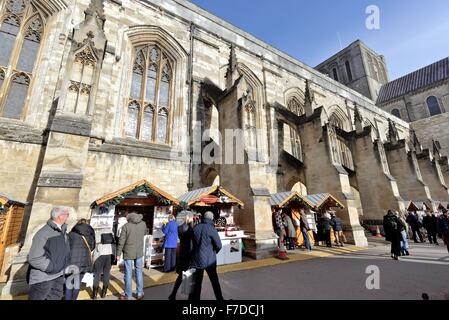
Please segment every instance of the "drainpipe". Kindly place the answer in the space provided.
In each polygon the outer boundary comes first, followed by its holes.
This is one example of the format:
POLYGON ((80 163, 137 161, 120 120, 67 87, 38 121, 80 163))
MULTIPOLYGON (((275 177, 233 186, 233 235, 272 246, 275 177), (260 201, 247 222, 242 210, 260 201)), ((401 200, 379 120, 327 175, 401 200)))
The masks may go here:
POLYGON ((189 171, 188 184, 187 186, 189 191, 191 191, 193 187, 193 130, 192 126, 193 110, 193 62, 194 44, 194 40, 195 24, 191 22, 190 27, 190 51, 188 65, 188 81, 189 85, 188 104, 188 129, 190 140, 190 156, 189 171))

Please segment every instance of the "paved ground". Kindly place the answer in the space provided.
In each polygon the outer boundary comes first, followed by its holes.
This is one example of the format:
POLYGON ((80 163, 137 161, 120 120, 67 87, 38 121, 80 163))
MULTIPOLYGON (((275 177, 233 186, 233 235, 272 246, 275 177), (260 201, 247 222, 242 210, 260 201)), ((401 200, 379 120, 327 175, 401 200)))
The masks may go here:
MULTIPOLYGON (((225 299, 244 300, 265 300, 288 299, 295 300, 310 299, 314 300, 331 299, 421 299, 422 293, 427 293, 431 299, 449 299, 449 256, 445 246, 436 247, 429 244, 411 244, 411 257, 404 257, 399 261, 392 260, 389 253, 390 249, 382 239, 369 237, 370 249, 351 246, 329 249, 322 246, 311 252, 299 250, 289 253, 290 261, 283 261, 273 258, 261 260, 245 260, 243 263, 218 267, 222 289, 225 299), (370 266, 378 266, 380 275, 380 290, 369 290, 365 287, 368 275, 365 270, 370 266)), ((152 300, 166 300, 170 294, 176 275, 175 273, 166 274, 153 269, 146 270, 144 279, 145 299, 152 300)), ((123 274, 116 269, 112 275, 112 280, 106 300, 114 300, 123 290, 123 274)), ((204 277, 202 299, 215 299, 209 280, 204 277)), ((79 299, 90 299, 91 289, 81 291, 79 299)), ((0 299, 26 299, 26 296, 11 297, 3 296, 0 299)), ((178 293, 178 299, 182 300, 187 298, 178 293)))
MULTIPOLYGON (((427 293, 431 299, 449 299, 449 255, 444 246, 436 247, 429 244, 411 244, 411 257, 403 257, 400 261, 394 261, 389 256, 389 247, 380 243, 375 247, 367 250, 306 260, 242 271, 230 272, 220 275, 221 285, 225 299, 245 300, 309 299, 421 299, 422 293, 427 293), (365 283, 368 276, 365 269, 373 264, 380 269, 380 290, 368 290, 365 283)), ((158 300, 166 300, 173 286, 169 284, 145 289, 145 299, 158 300)), ((213 292, 209 280, 205 278, 203 284, 203 290, 202 299, 214 299, 213 292)), ((178 299, 183 300, 184 296, 178 294, 178 299)))

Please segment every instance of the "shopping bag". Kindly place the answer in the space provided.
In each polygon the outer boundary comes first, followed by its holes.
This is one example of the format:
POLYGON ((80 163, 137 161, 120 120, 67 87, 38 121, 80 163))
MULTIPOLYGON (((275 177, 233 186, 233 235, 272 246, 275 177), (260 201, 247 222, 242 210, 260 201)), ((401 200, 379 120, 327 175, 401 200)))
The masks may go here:
POLYGON ((85 283, 86 287, 93 287, 94 277, 93 273, 85 273, 82 280, 80 281, 83 283, 85 283))
POLYGON ((190 269, 186 271, 184 271, 182 272, 182 276, 181 293, 185 295, 189 295, 193 292, 194 286, 194 274, 196 270, 194 269, 190 269))

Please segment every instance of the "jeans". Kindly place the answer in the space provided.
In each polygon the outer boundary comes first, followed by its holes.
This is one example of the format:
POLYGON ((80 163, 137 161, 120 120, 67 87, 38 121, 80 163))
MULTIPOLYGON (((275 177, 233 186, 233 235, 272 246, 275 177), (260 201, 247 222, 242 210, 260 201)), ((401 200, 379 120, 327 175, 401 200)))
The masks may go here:
POLYGON ((39 283, 31 285, 29 293, 28 300, 62 300, 64 283, 65 280, 64 275, 60 277, 53 280, 39 283))
MULTIPOLYGON (((215 263, 205 269, 209 277, 217 300, 222 301, 223 299, 222 293, 217 272, 216 267, 216 263, 215 263)), ((194 287, 193 291, 189 296, 188 300, 200 300, 204 270, 204 269, 196 269, 194 276, 194 287)))
POLYGON ((81 283, 82 280, 84 276, 84 272, 80 274, 73 274, 66 277, 65 286, 65 300, 77 300, 80 291, 81 283))
POLYGON ((102 255, 95 260, 94 267, 94 287, 98 287, 101 279, 101 275, 103 274, 103 287, 107 287, 109 286, 110 276, 111 265, 112 255, 102 255))
POLYGON ((408 233, 404 230, 402 231, 401 232, 401 251, 402 253, 406 253, 407 250, 408 252, 409 246, 408 239, 407 234, 408 233))
POLYGON ((124 274, 125 290, 125 294, 127 298, 132 298, 132 267, 134 262, 137 293, 138 296, 144 296, 143 287, 143 270, 142 272, 143 264, 143 257, 139 258, 134 260, 124 260, 124 274))
POLYGON ((304 240, 306 249, 311 250, 312 250, 309 237, 308 231, 304 228, 301 229, 301 230, 304 240))

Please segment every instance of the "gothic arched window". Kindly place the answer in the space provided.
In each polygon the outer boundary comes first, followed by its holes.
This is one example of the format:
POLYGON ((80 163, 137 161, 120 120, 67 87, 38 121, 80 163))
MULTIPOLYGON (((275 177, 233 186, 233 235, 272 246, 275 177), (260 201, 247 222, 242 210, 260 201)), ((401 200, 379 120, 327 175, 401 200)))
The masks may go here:
POLYGON ((132 71, 132 79, 130 96, 125 131, 125 136, 147 141, 165 144, 167 141, 169 125, 169 117, 171 101, 172 75, 172 71, 171 62, 162 49, 155 45, 146 45, 146 46, 138 48, 132 71), (140 106, 146 106, 142 109, 140 106))
POLYGON ((438 100, 435 96, 431 96, 427 98, 427 105, 429 112, 430 116, 441 114, 442 111, 441 110, 438 100))
POLYGON ((351 69, 349 61, 346 61, 345 64, 346 71, 349 83, 350 82, 352 82, 353 78, 351 69))
POLYGON ((396 109, 394 109, 390 112, 395 116, 399 118, 401 118, 400 112, 399 110, 395 108, 396 109))
POLYGON ((295 98, 291 98, 288 102, 287 107, 290 111, 298 115, 300 115, 304 114, 304 110, 299 101, 295 98))
POLYGON ((333 68, 332 71, 334 80, 339 81, 338 73, 336 68, 333 68))
POLYGON ((334 113, 334 115, 333 113, 329 119, 329 123, 333 126, 342 129, 344 129, 344 126, 343 121, 339 116, 334 113))
POLYGON ((284 123, 283 127, 284 137, 284 150, 292 155, 296 158, 300 160, 302 160, 302 155, 301 142, 299 134, 297 130, 293 127, 285 123, 284 123))
POLYGON ((29 0, 7 0, 3 10, 0 14, 0 95, 0 116, 5 117, 19 119, 22 117, 23 111, 25 106, 33 71, 38 54, 43 31, 44 24, 39 14, 29 0))

